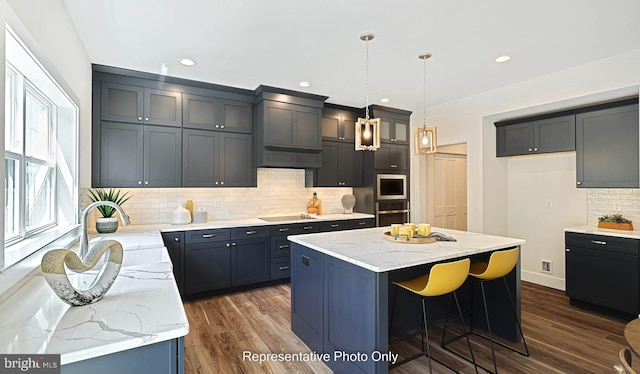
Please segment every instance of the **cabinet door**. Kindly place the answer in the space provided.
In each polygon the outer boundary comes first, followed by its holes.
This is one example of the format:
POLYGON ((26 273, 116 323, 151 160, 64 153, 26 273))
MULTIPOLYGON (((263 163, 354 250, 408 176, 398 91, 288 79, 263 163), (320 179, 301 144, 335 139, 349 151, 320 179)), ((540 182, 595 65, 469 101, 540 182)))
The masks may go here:
POLYGON ((342 140, 341 127, 341 116, 333 114, 324 114, 322 118, 322 129, 321 131, 323 139, 334 140, 342 140))
POLYGON ((252 135, 246 134, 220 133, 220 182, 222 186, 231 187, 250 187, 255 185, 254 180, 255 170, 253 166, 252 147, 252 135))
POLYGON ((294 116, 295 114, 293 106, 285 103, 272 102, 264 101, 265 119, 265 137, 264 141, 265 145, 278 146, 286 146, 290 147, 294 146, 294 116))
POLYGON ((363 151, 355 151, 355 144, 345 143, 340 143, 339 156, 339 163, 338 167, 340 179, 339 182, 341 186, 359 187, 363 185, 363 151))
POLYGON ((184 262, 184 232, 163 232, 162 235, 164 245, 167 249, 170 258, 172 263, 173 272, 180 294, 184 295, 184 272, 181 270, 184 262))
POLYGON ((143 88, 134 86, 113 83, 101 82, 100 109, 100 115, 102 120, 137 123, 143 123, 143 88))
POLYGON ((199 130, 183 129, 183 136, 182 182, 183 187, 211 187, 216 185, 220 181, 219 160, 219 144, 220 132, 199 130))
POLYGON ((253 128, 252 115, 252 105, 251 103, 228 100, 220 100, 220 117, 221 115, 220 124, 220 129, 224 131, 228 131, 248 133, 252 133, 253 128))
POLYGON ((390 150, 390 157, 393 170, 394 169, 405 170, 409 170, 409 147, 407 146, 397 145, 399 146, 392 146, 390 150))
POLYGON ((496 132, 497 139, 496 140, 497 147, 496 152, 497 157, 520 155, 532 153, 534 148, 534 139, 533 122, 527 122, 525 123, 505 126, 497 127, 496 132))
POLYGON ((143 178, 143 158, 144 154, 143 149, 143 142, 144 126, 134 124, 107 122, 101 122, 100 131, 100 178, 102 187, 141 187, 143 178))
POLYGON ((344 140, 355 144, 355 132, 357 117, 342 116, 341 120, 342 140, 344 140))
POLYGON ((323 348, 323 308, 324 304, 323 263, 323 256, 320 252, 303 247, 292 242, 291 267, 291 330, 305 342, 310 349, 321 352, 323 348))
POLYGON ((379 149, 374 152, 374 169, 392 169, 391 150, 391 145, 381 144, 379 149))
POLYGON ((575 151, 575 115, 557 117, 533 122, 534 136, 534 152, 539 153, 570 151, 575 151))
POLYGON ((230 243, 226 241, 213 242, 185 245, 185 263, 184 267, 185 279, 185 290, 186 294, 190 294, 224 288, 230 287, 230 264, 231 258, 230 243))
POLYGON ((380 118, 380 141, 383 142, 392 142, 392 122, 390 119, 386 118, 380 118))
POLYGON ((231 242, 231 285, 234 286, 261 282, 269 280, 271 276, 271 257, 270 238, 258 238, 254 239, 244 239, 231 242))
POLYGON ((571 247, 566 250, 566 288, 567 296, 574 299, 584 301, 616 310, 637 315, 640 310, 639 299, 638 256, 621 253, 617 253, 605 250, 571 247))
POLYGON ((318 108, 307 107, 301 106, 297 106, 295 112, 295 125, 294 129, 295 133, 295 141, 294 145, 300 148, 307 149, 316 149, 320 150, 322 148, 321 129, 322 110, 318 108))
POLYGON ((318 173, 317 171, 318 179, 316 185, 318 187, 336 187, 341 182, 339 172, 339 163, 340 143, 331 141, 323 141, 323 150, 321 155, 322 159, 322 167, 318 168, 318 173))
POLYGON ((144 123, 148 124, 180 127, 182 124, 182 93, 156 89, 144 89, 144 123))
POLYGON ((392 133, 392 138, 394 143, 403 144, 409 144, 409 124, 408 119, 405 121, 396 120, 393 122, 392 133))
POLYGON ((576 136, 577 186, 585 188, 639 188, 639 148, 638 137, 639 131, 638 104, 601 110, 576 115, 576 136))
POLYGON ((181 175, 182 165, 182 129, 176 128, 157 126, 144 126, 144 186, 153 187, 180 187, 182 180, 181 175))
POLYGON ((219 128, 219 115, 217 102, 217 98, 185 94, 183 94, 183 127, 207 130, 214 130, 219 128))

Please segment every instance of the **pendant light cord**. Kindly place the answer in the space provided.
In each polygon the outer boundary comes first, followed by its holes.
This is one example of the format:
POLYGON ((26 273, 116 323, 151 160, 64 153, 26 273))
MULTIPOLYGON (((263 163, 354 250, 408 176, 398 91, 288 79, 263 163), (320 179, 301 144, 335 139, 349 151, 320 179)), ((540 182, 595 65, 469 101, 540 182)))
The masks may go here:
POLYGON ((427 67, 426 62, 427 58, 423 59, 423 68, 424 72, 423 77, 423 98, 424 102, 423 113, 423 128, 427 129, 426 128, 426 117, 427 97, 427 67))
POLYGON ((369 40, 367 37, 366 44, 366 119, 368 120, 370 119, 369 110, 369 40))

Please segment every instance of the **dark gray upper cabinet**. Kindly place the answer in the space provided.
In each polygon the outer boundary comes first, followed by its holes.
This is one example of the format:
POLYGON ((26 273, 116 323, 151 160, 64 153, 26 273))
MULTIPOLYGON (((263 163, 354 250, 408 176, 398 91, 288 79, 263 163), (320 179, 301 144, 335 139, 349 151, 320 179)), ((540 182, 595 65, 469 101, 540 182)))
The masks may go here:
POLYGON ((337 141, 327 141, 323 141, 322 163, 322 167, 318 168, 316 182, 314 186, 319 187, 360 187, 363 183, 363 175, 362 171, 363 165, 363 151, 356 151, 353 143, 349 143, 337 141))
POLYGON ((575 115, 563 116, 514 124, 496 127, 497 142, 496 157, 569 151, 575 150, 575 115))
POLYGON ((246 187, 255 186, 256 172, 252 165, 252 138, 251 134, 229 133, 217 131, 209 131, 190 129, 183 129, 183 162, 182 166, 183 174, 182 186, 187 187, 246 187))
POLYGON ((102 82, 100 101, 101 100, 100 112, 102 120, 159 125, 170 126, 182 126, 182 94, 178 92, 150 88, 146 88, 130 85, 107 82, 102 82))
POLYGON ((374 169, 403 170, 409 170, 409 146, 396 144, 381 144, 380 148, 374 152, 374 169))
POLYGON ((177 128, 145 125, 141 126, 127 123, 109 122, 103 121, 101 125, 101 145, 100 186, 105 187, 175 187, 181 185, 181 164, 182 152, 181 129, 177 128))
POLYGON ((361 110, 356 108, 348 107, 327 103, 323 109, 322 126, 322 136, 323 140, 340 141, 349 142, 355 145, 355 124, 359 117, 364 117, 361 110))
POLYGON ((244 102, 197 95, 183 94, 183 127, 208 130, 216 130, 234 132, 252 133, 252 104, 248 102, 244 102))
POLYGON ((287 167, 300 168, 316 168, 321 165, 322 137, 322 109, 324 101, 327 97, 264 86, 259 86, 256 92, 257 101, 256 108, 256 152, 257 166, 287 167))
POLYGON ((590 188, 639 188, 639 127, 638 104, 624 106, 576 114, 576 137, 577 187, 590 188))
POLYGON ((411 112, 377 105, 370 105, 370 118, 380 118, 380 139, 381 143, 394 143, 408 145, 410 138, 410 118, 411 112))

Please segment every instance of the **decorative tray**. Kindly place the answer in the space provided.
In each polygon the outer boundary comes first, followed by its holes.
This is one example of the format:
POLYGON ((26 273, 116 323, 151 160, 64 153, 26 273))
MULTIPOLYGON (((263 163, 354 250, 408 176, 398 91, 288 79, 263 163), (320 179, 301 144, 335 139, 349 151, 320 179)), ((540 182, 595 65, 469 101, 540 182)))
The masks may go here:
POLYGON ((438 241, 438 237, 434 236, 428 237, 415 235, 414 237, 409 239, 405 236, 400 236, 394 237, 390 231, 384 232, 384 239, 388 241, 399 243, 408 244, 426 244, 433 243, 438 241))

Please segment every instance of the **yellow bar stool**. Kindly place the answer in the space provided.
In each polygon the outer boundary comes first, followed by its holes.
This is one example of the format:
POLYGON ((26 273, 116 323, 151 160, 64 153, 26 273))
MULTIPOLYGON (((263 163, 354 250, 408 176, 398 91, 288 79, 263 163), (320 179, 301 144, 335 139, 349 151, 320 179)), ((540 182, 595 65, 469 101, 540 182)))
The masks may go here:
MULTIPOLYGON (((396 286, 421 296, 422 306, 422 313, 427 350, 426 354, 429 360, 429 369, 432 373, 432 358, 430 353, 427 320, 426 298, 431 297, 435 297, 449 294, 449 303, 451 299, 451 294, 454 297, 461 321, 463 321, 462 314, 455 291, 464 283, 467 278, 470 267, 470 260, 467 258, 462 260, 445 263, 440 263, 435 265, 431 268, 429 273, 414 279, 402 282, 391 282, 396 286)), ((393 368, 425 355, 424 338, 422 341, 422 353, 394 365, 393 368)), ((464 332, 475 368, 475 360, 468 337, 467 331, 462 322, 464 332)), ((391 312, 391 320, 389 326, 390 331, 393 320, 393 314, 395 307, 395 294, 394 297, 391 312)), ((454 371, 456 371, 434 358, 434 360, 454 371)))
POLYGON ((514 301, 507 284, 506 277, 516 266, 519 256, 519 248, 517 247, 512 249, 493 252, 490 257, 488 262, 479 262, 473 263, 470 267, 469 275, 478 280, 480 284, 487 327, 488 337, 473 331, 473 322, 471 325, 471 332, 489 340, 490 344, 495 373, 498 373, 494 347, 494 343, 498 344, 524 356, 529 356, 529 352, 522 329, 520 321, 516 313, 514 301), (525 351, 520 351, 501 342, 493 339, 491 329, 484 283, 502 278, 510 303, 512 312, 520 333, 525 351))

